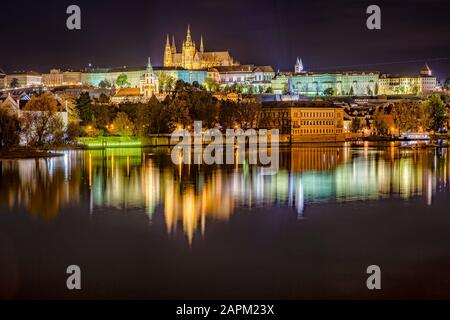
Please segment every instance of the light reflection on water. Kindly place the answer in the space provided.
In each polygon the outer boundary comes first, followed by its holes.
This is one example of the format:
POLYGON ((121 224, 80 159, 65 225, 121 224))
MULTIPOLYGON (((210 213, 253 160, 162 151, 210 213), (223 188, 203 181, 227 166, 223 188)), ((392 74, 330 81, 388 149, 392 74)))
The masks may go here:
POLYGON ((396 197, 406 200, 416 196, 422 196, 425 203, 432 205, 433 196, 437 191, 448 190, 450 161, 448 149, 434 149, 412 150, 399 148, 393 144, 386 147, 370 147, 366 144, 357 148, 347 146, 309 147, 297 147, 281 150, 279 172, 273 176, 262 176, 259 169, 246 164, 239 166, 172 165, 168 148, 148 149, 117 149, 65 152, 63 157, 37 160, 0 160, 0 205, 13 209, 19 207, 26 208, 31 215, 48 220, 54 219, 65 207, 87 202, 90 215, 114 209, 121 210, 135 209, 145 213, 151 223, 157 207, 161 206, 168 234, 181 230, 191 242, 196 232, 204 233, 209 219, 226 221, 240 208, 254 209, 262 206, 267 207, 282 205, 293 208, 292 213, 301 218, 307 217, 309 205, 314 203, 370 200, 374 201, 389 197, 396 197))

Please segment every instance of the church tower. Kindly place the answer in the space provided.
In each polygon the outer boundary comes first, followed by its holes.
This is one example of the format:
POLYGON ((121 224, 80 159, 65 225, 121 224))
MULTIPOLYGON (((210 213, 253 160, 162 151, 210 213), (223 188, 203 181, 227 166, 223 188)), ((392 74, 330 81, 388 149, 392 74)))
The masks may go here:
POLYGON ((421 68, 420 75, 425 76, 432 76, 432 72, 427 63, 426 63, 422 69, 421 68))
POLYGON ((193 62, 196 51, 195 42, 193 42, 191 36, 190 31, 190 27, 188 24, 186 40, 183 42, 182 51, 182 67, 186 69, 192 69, 193 67, 193 62))
POLYGON ((172 54, 176 54, 177 52, 176 46, 175 43, 174 35, 172 35, 172 43, 171 48, 172 54))
POLYGON ((165 48, 164 53, 164 65, 165 67, 169 67, 172 66, 173 63, 172 58, 172 49, 170 45, 169 39, 169 35, 167 35, 165 48))
POLYGON ((299 60, 298 56, 296 62, 294 69, 295 73, 299 73, 303 72, 303 64, 301 58, 299 60))
POLYGON ((203 37, 201 34, 200 43, 200 52, 203 53, 204 52, 204 48, 203 37))
POLYGON ((141 80, 140 81, 140 92, 144 97, 144 98, 148 99, 153 95, 159 93, 159 81, 156 75, 153 70, 153 68, 151 64, 150 58, 149 56, 146 71, 141 80))

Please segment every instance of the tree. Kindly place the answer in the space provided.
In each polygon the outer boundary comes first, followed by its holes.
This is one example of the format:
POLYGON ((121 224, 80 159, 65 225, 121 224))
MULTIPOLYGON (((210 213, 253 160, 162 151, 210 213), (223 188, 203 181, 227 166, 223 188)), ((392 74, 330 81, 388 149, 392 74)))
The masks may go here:
POLYGON ((73 122, 78 123, 81 121, 79 114, 79 111, 77 107, 77 101, 73 97, 66 94, 62 94, 60 97, 60 101, 64 106, 68 114, 68 121, 69 123, 73 122))
MULTIPOLYGON (((133 121, 135 125, 136 133, 137 136, 144 136, 149 133, 149 128, 151 120, 151 109, 150 104, 138 104, 136 108, 135 114, 135 118, 133 121)), ((155 98, 154 97, 153 95, 151 99, 155 98)))
POLYGON ((0 148, 8 148, 13 147, 18 145, 20 140, 20 121, 16 115, 3 108, 0 108, 0 148))
POLYGON ((23 113, 22 130, 28 144, 36 146, 43 146, 47 144, 60 143, 60 139, 63 131, 63 123, 58 111, 58 104, 55 98, 50 93, 45 93, 38 97, 33 96, 30 101, 26 104, 23 113))
POLYGON ((324 95, 329 96, 333 96, 334 94, 334 89, 330 87, 324 90, 324 95))
POLYGON ((444 103, 439 95, 432 95, 429 99, 425 101, 425 108, 429 114, 431 119, 430 124, 430 129, 434 130, 435 132, 439 132, 444 126, 449 117, 444 103))
POLYGON ((230 129, 235 127, 236 121, 237 104, 231 101, 227 100, 221 103, 221 106, 219 112, 219 122, 221 125, 223 129, 230 129))
POLYGON ((175 82, 175 78, 165 72, 160 72, 159 75, 158 79, 159 81, 159 85, 162 91, 167 92, 171 92, 173 89, 175 82))
POLYGON ((19 80, 16 78, 12 78, 11 83, 10 81, 10 86, 11 88, 15 88, 19 87, 19 80))
POLYGON ((252 128, 254 128, 257 124, 257 117, 259 112, 262 106, 258 103, 252 102, 248 102, 242 103, 242 102, 238 104, 237 113, 237 121, 242 129, 245 130, 252 128))
POLYGON ((130 83, 128 81, 128 77, 125 73, 121 73, 116 80, 116 84, 121 88, 130 86, 130 83))
POLYGON ((134 125, 129 119, 126 113, 122 112, 118 112, 112 124, 111 130, 114 134, 122 136, 129 136, 133 135, 134 130, 135 126, 134 125))
POLYGON ((76 101, 76 108, 80 117, 81 122, 85 125, 88 123, 92 122, 94 116, 91 104, 91 100, 90 96, 88 92, 82 92, 76 101))
POLYGON ((352 119, 351 126, 351 130, 353 133, 357 133, 361 128, 361 119, 359 117, 355 117, 353 118, 352 119))
POLYGON ((168 133, 169 131, 167 124, 169 116, 166 111, 168 111, 166 107, 171 101, 166 100, 164 104, 160 103, 156 97, 153 95, 149 102, 149 117, 147 133, 152 134, 168 133))
POLYGON ((107 80, 105 79, 100 81, 98 86, 103 89, 108 89, 112 87, 112 84, 107 80))
POLYGON ((270 86, 268 86, 265 92, 267 94, 272 94, 273 92, 273 88, 270 86))
POLYGON ((102 104, 106 104, 110 103, 110 99, 105 93, 101 93, 99 97, 98 102, 102 104))
POLYGON ((418 118, 421 117, 417 104, 413 103, 409 101, 401 101, 401 102, 394 104, 392 111, 393 120, 400 133, 403 132, 413 131, 417 131, 419 124, 418 118))
POLYGON ((354 90, 352 85, 349 92, 350 97, 351 96, 355 95, 354 94, 354 90))
POLYGON ((168 116, 167 123, 169 129, 173 131, 180 126, 185 127, 190 124, 189 108, 188 107, 186 101, 176 97, 171 102, 166 108, 165 111, 168 116))
POLYGON ((388 134, 390 130, 393 125, 392 117, 391 116, 386 114, 382 108, 379 108, 374 114, 373 124, 378 134, 384 135, 388 134))
POLYGON ((75 141, 80 135, 80 127, 78 123, 73 122, 69 122, 66 132, 67 135, 66 140, 67 138, 67 142, 71 143, 75 141))
POLYGON ((204 85, 207 91, 214 92, 218 90, 219 89, 219 85, 215 80, 214 78, 209 77, 207 78, 206 79, 204 85))

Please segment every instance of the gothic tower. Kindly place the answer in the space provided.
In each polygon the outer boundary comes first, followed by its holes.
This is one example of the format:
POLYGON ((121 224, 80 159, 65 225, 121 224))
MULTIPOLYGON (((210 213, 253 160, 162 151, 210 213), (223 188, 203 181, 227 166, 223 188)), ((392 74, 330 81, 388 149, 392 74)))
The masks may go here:
POLYGON ((297 58, 294 70, 296 74, 297 73, 301 73, 303 70, 303 64, 301 58, 299 60, 298 56, 297 58))
POLYGON ((204 52, 204 48, 203 37, 201 34, 200 43, 200 52, 203 53, 204 52))
POLYGON ((172 49, 170 45, 169 38, 168 34, 167 36, 166 43, 164 53, 164 66, 167 67, 172 66, 173 62, 172 57, 172 49))
POLYGON ((191 37, 189 24, 188 26, 186 39, 183 43, 182 50, 182 67, 186 69, 192 69, 193 67, 193 62, 196 51, 195 42, 193 42, 191 37))
POLYGON ((171 48, 172 54, 176 54, 177 52, 175 42, 174 35, 172 35, 172 43, 171 48))

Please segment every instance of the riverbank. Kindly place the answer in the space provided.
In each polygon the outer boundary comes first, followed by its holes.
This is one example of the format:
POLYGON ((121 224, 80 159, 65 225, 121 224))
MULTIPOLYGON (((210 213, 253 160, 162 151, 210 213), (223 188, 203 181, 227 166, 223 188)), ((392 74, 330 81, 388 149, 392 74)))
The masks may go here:
POLYGON ((10 149, 0 150, 0 160, 5 159, 24 159, 43 158, 47 158, 63 156, 63 154, 54 152, 51 152, 47 150, 44 150, 32 148, 20 147, 22 148, 18 148, 10 149))

